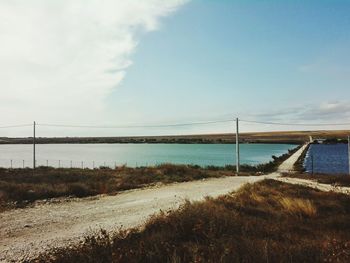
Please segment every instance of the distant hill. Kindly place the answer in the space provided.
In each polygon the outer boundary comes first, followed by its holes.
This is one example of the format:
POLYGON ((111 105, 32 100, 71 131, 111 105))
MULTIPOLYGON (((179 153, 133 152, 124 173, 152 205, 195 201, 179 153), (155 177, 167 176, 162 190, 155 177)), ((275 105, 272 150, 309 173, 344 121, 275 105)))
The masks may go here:
MULTIPOLYGON (((63 143, 81 144, 82 143, 177 143, 181 144, 202 143, 207 144, 218 143, 220 144, 235 143, 235 134, 231 133, 227 133, 225 134, 211 134, 193 135, 161 136, 145 136, 123 137, 44 137, 36 138, 36 143, 40 144, 63 143)), ((350 132, 349 130, 339 130, 335 131, 293 131, 271 132, 266 132, 244 133, 240 134, 240 143, 285 143, 300 144, 310 140, 310 136, 314 139, 346 139, 350 132)), ((0 144, 31 144, 33 139, 29 137, 21 138, 14 138, 0 137, 0 144)))

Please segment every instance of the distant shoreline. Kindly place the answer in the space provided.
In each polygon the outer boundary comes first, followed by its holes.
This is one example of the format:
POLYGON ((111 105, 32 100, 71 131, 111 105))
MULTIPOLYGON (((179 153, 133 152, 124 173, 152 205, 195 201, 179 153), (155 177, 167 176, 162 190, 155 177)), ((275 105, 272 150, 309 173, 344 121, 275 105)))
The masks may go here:
MULTIPOLYGON (((61 141, 49 140, 45 140, 45 142, 40 141, 36 141, 36 144, 78 144, 76 145, 83 144, 175 144, 206 144, 210 145, 215 144, 233 144, 237 143, 235 141, 229 142, 191 142, 192 141, 186 142, 176 142, 178 141, 172 142, 161 141, 157 142, 124 142, 126 141, 121 142, 115 141, 117 142, 99 141, 93 141, 85 142, 84 140, 80 141, 67 141, 65 142, 61 141)), ((240 142, 240 144, 286 144, 299 145, 300 143, 293 141, 253 141, 251 142, 240 142)), ((30 145, 34 143, 31 139, 30 141, 20 142, 0 142, 0 145, 30 145)))
MULTIPOLYGON (((117 137, 36 137, 36 144, 163 144, 235 144, 235 134, 231 133, 225 134, 209 134, 197 135, 153 136, 139 136, 117 137)), ((340 131, 297 131, 267 132, 245 133, 240 134, 240 143, 259 143, 282 144, 301 144, 310 141, 310 136, 314 139, 332 139, 336 138, 345 140, 350 132, 350 131, 346 130, 340 131)), ((0 144, 33 144, 33 137, 18 138, 0 137, 0 144)))

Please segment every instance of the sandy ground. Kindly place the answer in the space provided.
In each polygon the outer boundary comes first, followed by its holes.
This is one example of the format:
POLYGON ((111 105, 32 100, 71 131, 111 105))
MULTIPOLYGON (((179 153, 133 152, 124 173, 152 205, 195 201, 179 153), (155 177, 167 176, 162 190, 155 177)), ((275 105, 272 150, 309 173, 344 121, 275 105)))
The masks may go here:
POLYGON ((294 165, 297 161, 308 145, 309 144, 305 144, 294 154, 290 157, 284 162, 279 166, 278 171, 280 173, 289 173, 294 172, 294 165))
POLYGON ((102 228, 108 231, 113 231, 119 228, 128 228, 142 225, 150 216, 160 211, 165 211, 178 208, 186 199, 191 201, 200 200, 207 196, 216 197, 233 191, 247 183, 253 183, 268 178, 277 178, 281 172, 291 171, 295 162, 302 152, 303 147, 282 164, 278 172, 266 176, 234 177, 228 177, 174 184, 124 192, 114 196, 104 196, 80 199, 68 200, 38 204, 30 208, 10 210, 0 214, 0 262, 19 262, 30 259, 51 248, 58 247, 66 247, 81 240, 84 235, 97 231, 102 228))

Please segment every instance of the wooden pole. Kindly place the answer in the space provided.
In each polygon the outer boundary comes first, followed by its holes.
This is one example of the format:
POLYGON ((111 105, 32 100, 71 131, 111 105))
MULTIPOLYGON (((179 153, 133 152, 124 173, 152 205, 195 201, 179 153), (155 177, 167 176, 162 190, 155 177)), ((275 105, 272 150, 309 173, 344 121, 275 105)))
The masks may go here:
POLYGON ((239 174, 240 170, 240 157, 239 140, 239 120, 240 119, 236 118, 236 171, 237 175, 239 174))
POLYGON ((349 171, 349 176, 350 174, 350 136, 348 136, 348 157, 349 171))
POLYGON ((36 166, 36 123, 34 120, 33 127, 33 170, 35 170, 36 166))

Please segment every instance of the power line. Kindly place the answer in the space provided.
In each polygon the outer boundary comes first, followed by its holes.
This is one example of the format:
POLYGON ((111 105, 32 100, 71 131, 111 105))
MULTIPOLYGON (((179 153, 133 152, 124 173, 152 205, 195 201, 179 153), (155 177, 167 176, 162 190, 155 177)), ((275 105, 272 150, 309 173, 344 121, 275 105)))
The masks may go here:
POLYGON ((240 122, 252 123, 261 124, 275 125, 292 126, 346 126, 350 125, 350 123, 313 123, 305 124, 307 123, 286 123, 274 122, 260 121, 244 120, 240 119, 240 122))
POLYGON ((227 119, 225 120, 216 120, 212 121, 194 122, 180 123, 170 124, 165 124, 145 125, 129 125, 109 126, 89 125, 77 125, 57 124, 52 124, 40 123, 36 124, 39 126, 50 127, 54 127, 75 128, 92 128, 105 129, 103 128, 110 129, 116 129, 137 128, 155 128, 176 127, 190 126, 201 125, 205 125, 219 123, 233 122, 235 120, 233 119, 227 119))
POLYGON ((33 125, 31 124, 21 124, 19 125, 14 125, 0 126, 1 129, 10 128, 24 127, 28 127, 33 125))
MULTIPOLYGON (((180 127, 202 125, 206 125, 220 123, 226 123, 236 121, 233 117, 232 119, 217 120, 207 121, 202 121, 179 123, 167 124, 133 125, 118 125, 114 126, 102 125, 85 125, 63 124, 36 123, 37 126, 48 127, 76 128, 80 128, 103 129, 117 129, 140 128, 159 128, 180 127)), ((350 125, 350 123, 287 123, 279 122, 259 121, 251 120, 239 119, 240 122, 250 123, 271 125, 290 126, 346 126, 350 125)), ((25 127, 29 127, 34 124, 19 124, 17 125, 12 125, 0 126, 0 129, 13 128, 25 127)))

